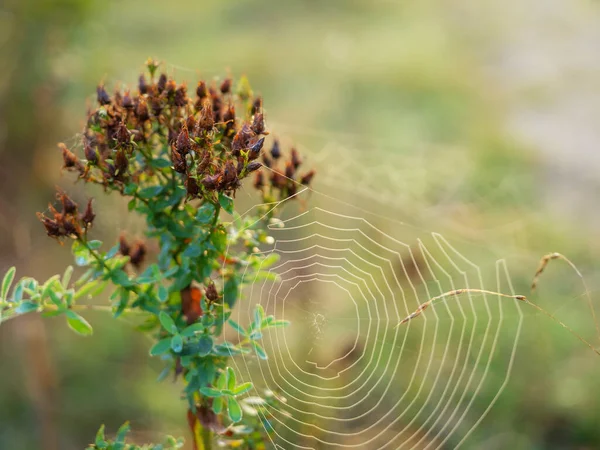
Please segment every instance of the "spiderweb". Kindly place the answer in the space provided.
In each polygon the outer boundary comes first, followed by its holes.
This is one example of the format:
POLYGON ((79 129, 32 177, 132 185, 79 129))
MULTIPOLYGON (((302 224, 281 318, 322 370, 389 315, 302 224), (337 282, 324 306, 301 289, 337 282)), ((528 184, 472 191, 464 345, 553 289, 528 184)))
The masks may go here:
MULTIPOLYGON (((472 241, 447 238, 424 227, 442 218, 455 193, 460 191, 465 177, 455 176, 457 166, 465 173, 474 166, 466 152, 431 145, 403 150, 392 143, 358 144, 360 151, 350 150, 346 144, 335 143, 335 137, 318 129, 307 132, 329 143, 318 151, 300 146, 301 153, 308 156, 306 164, 319 170, 314 188, 301 187, 295 197, 268 206, 283 210, 283 217, 269 225, 273 243, 260 251, 279 255, 279 262, 267 270, 279 276, 276 283, 244 273, 244 299, 237 304, 231 318, 244 325, 250 321, 256 304, 261 304, 267 313, 291 322, 291 326, 266 332, 261 342, 270 358, 263 362, 252 354, 231 359, 241 380, 254 382, 256 396, 270 388, 282 402, 280 407, 270 407, 267 419, 274 426, 270 439, 275 448, 331 449, 344 447, 364 449, 429 449, 454 448, 474 444, 473 434, 499 400, 510 379, 523 326, 525 306, 512 296, 519 294, 513 286, 506 262, 472 241), (415 312, 431 299, 459 290, 464 293, 443 298, 417 316, 415 312), (413 205, 420 205, 417 217, 413 205)), ((270 124, 282 133, 299 131, 284 124, 270 124)), ((240 204, 248 193, 251 205, 255 203, 250 193, 239 192, 240 204)), ((231 329, 226 337, 234 342, 240 337, 231 329)), ((259 204, 241 215, 257 214, 259 204)))

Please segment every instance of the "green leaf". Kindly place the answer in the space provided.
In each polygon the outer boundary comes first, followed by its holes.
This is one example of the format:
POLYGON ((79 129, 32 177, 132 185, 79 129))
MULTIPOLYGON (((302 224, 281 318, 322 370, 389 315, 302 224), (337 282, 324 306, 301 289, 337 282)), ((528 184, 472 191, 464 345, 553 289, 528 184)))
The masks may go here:
POLYGON ((278 253, 272 252, 270 254, 263 259, 260 265, 261 269, 265 269, 271 266, 280 260, 280 256, 278 253))
POLYGON ((222 193, 219 193, 219 203, 225 211, 232 215, 233 215, 234 209, 233 210, 234 204, 233 199, 229 197, 222 193))
POLYGON ((171 347, 171 338, 166 338, 161 340, 160 340, 152 346, 152 347, 149 352, 150 356, 157 356, 165 353, 168 352, 171 347))
POLYGON ((207 387, 203 387, 199 389, 201 390, 200 391, 204 396, 209 397, 217 398, 222 396, 222 393, 218 390, 213 388, 207 387))
POLYGON ((184 337, 191 337, 195 335, 196 333, 204 331, 205 327, 203 323, 195 323, 185 328, 180 334, 184 337))
POLYGON ((199 245, 191 244, 193 245, 188 245, 182 255, 185 257, 192 258, 196 258, 200 256, 204 251, 204 249, 199 245))
POLYGON ((39 308, 39 304, 32 302, 28 301, 24 301, 26 302, 23 302, 17 307, 16 312, 19 314, 24 314, 33 311, 37 310, 39 308))
POLYGON ((127 287, 134 285, 134 283, 123 270, 116 270, 111 273, 111 280, 112 280, 114 284, 122 286, 127 287))
POLYGON ((161 311, 159 315, 159 319, 161 324, 165 330, 174 335, 178 332, 177 327, 173 320, 165 311, 161 311))
POLYGON ((99 283, 98 280, 93 280, 81 287, 74 295, 74 299, 78 299, 87 295, 88 295, 97 288, 99 283))
POLYGON ((159 185, 148 187, 147 187, 143 189, 138 192, 138 197, 148 200, 149 199, 153 199, 160 195, 160 194, 163 190, 163 186, 159 185))
POLYGON ((218 378, 216 383, 216 387, 220 390, 226 389, 227 385, 227 373, 224 369, 220 374, 218 378))
POLYGON ((273 328, 281 327, 285 327, 289 325, 290 323, 289 321, 285 320, 277 320, 270 322, 268 325, 268 327, 273 328))
POLYGON ((105 435, 104 433, 105 429, 105 425, 102 425, 98 431, 96 435, 95 442, 95 446, 101 449, 105 449, 107 445, 106 441, 105 440, 105 435))
POLYGON ((218 397, 214 399, 213 402, 212 408, 214 413, 218 415, 219 414, 222 412, 224 404, 224 401, 222 397, 218 397))
POLYGON ((227 389, 231 390, 235 387, 236 381, 236 376, 234 371, 232 367, 227 367, 227 389))
POLYGON ((129 422, 125 422, 119 429, 116 436, 115 443, 124 443, 125 441, 126 434, 130 431, 130 427, 129 422))
POLYGON ((171 342, 171 349, 176 353, 180 353, 183 347, 183 339, 181 335, 180 334, 176 334, 172 337, 171 342))
POLYGON ((157 294, 158 300, 162 303, 166 302, 168 298, 168 289, 163 285, 159 285, 157 294))
POLYGON ((268 357, 264 349, 255 341, 251 341, 251 343, 255 350, 259 358, 263 360, 267 360, 269 358, 268 357))
POLYGON ((229 306, 230 309, 232 309, 237 301, 239 284, 237 277, 232 276, 226 280, 223 291, 223 300, 225 304, 229 306))
POLYGON ((196 221, 202 224, 206 224, 210 223, 213 219, 215 208, 213 204, 209 202, 205 202, 198 210, 196 217, 196 221))
POLYGON ((256 329, 260 329, 263 320, 265 316, 264 308, 259 304, 258 303, 255 307, 254 316, 254 328, 256 329))
POLYGON ((203 334, 200 338, 198 342, 198 355, 201 356, 205 356, 211 353, 213 346, 213 339, 210 335, 206 334, 203 334))
POLYGON ((246 382, 239 385, 232 389, 231 388, 233 395, 237 396, 241 395, 251 390, 253 386, 252 382, 246 382))
POLYGON ((72 266, 68 266, 66 269, 61 282, 64 287, 67 288, 71 278, 73 272, 73 268, 72 266))
POLYGON ((238 402, 232 397, 227 397, 228 409, 228 414, 231 421, 235 423, 240 421, 243 417, 242 410, 238 402))
POLYGON ((243 336, 246 336, 246 332, 244 328, 232 319, 229 319, 228 322, 232 328, 234 328, 237 332, 243 336))
POLYGON ((91 335, 93 332, 92 326, 82 317, 73 311, 68 309, 66 313, 67 318, 67 322, 70 328, 77 333, 81 335, 86 336, 91 335))

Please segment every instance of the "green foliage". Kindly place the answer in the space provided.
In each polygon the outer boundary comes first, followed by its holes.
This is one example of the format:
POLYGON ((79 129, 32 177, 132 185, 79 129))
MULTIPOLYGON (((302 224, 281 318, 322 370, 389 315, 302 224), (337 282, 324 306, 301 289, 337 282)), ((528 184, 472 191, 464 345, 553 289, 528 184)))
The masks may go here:
POLYGON ((105 429, 103 424, 97 433, 94 444, 89 445, 86 450, 153 450, 174 450, 183 448, 183 439, 176 439, 169 435, 162 444, 148 444, 140 446, 126 443, 126 436, 130 430, 129 424, 126 423, 120 427, 114 440, 107 439, 105 435, 105 429))

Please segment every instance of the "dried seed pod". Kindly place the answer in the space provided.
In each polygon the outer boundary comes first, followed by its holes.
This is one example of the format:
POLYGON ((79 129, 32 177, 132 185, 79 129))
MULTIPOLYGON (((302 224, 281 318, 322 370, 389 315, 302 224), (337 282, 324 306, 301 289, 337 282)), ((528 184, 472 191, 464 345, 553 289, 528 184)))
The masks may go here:
POLYGON ((220 87, 220 91, 224 94, 230 93, 232 84, 232 80, 231 78, 227 78, 221 83, 220 87))
POLYGON ((185 181, 184 183, 187 193, 190 197, 197 197, 199 192, 199 187, 195 178, 188 176, 185 181))
POLYGON ((147 252, 145 243, 138 240, 132 247, 130 253, 130 262, 134 267, 139 268, 143 262, 144 259, 147 252))
POLYGON ((276 171, 274 171, 271 176, 271 182, 272 186, 279 189, 283 189, 286 185, 287 183, 287 179, 280 173, 276 171))
POLYGON ((143 122, 148 121, 150 117, 147 103, 145 99, 140 97, 137 104, 136 111, 136 116, 138 120, 138 121, 143 122))
POLYGON ((215 190, 218 186, 221 175, 222 174, 218 173, 214 175, 208 175, 204 177, 202 181, 202 185, 208 190, 215 190))
POLYGON ((64 143, 59 143, 58 145, 62 152, 63 162, 63 168, 67 169, 76 168, 80 170, 84 167, 79 160, 76 155, 69 150, 64 143))
POLYGON ((312 169, 301 177, 300 179, 300 183, 304 185, 309 185, 311 182, 316 172, 314 169, 312 169))
POLYGON ((191 142, 189 136, 188 130, 186 126, 184 126, 178 136, 176 143, 176 150, 180 155, 185 156, 189 151, 191 147, 191 142))
POLYGON ((80 215, 80 219, 83 224, 84 224, 86 228, 90 226, 93 222, 96 216, 96 215, 93 210, 92 205, 92 201, 91 197, 88 201, 85 211, 80 215))
POLYGON ((121 178, 126 173, 129 165, 128 159, 124 149, 118 149, 116 153, 114 162, 115 172, 115 178, 121 178))
POLYGON ((106 91, 103 85, 99 85, 97 88, 97 100, 100 105, 103 106, 111 103, 110 97, 106 91))
POLYGON ((286 177, 292 180, 295 174, 295 168, 293 164, 294 163, 289 162, 287 164, 286 162, 285 175, 286 177))
POLYGON ((199 98, 201 100, 207 97, 207 91, 206 84, 203 80, 199 81, 196 90, 196 94, 199 98))
POLYGON ((262 166, 262 164, 260 162, 256 161, 251 161, 247 166, 247 173, 251 173, 261 168, 262 166))
POLYGON ((249 148, 248 152, 248 156, 249 160, 253 160, 257 159, 260 155, 260 153, 264 144, 265 138, 263 138, 265 137, 261 138, 257 141, 249 148))
POLYGON ((265 152, 262 155, 263 163, 265 167, 270 168, 272 167, 272 161, 265 152))
POLYGON ((63 209, 62 210, 63 214, 74 214, 77 212, 78 206, 66 193, 61 190, 57 190, 56 197, 62 204, 63 209))
POLYGON ((264 177, 262 172, 257 172, 255 176, 254 182, 253 186, 257 189, 259 190, 263 188, 264 186, 264 177))
POLYGON ((131 248, 125 237, 124 233, 121 233, 120 237, 119 238, 119 253, 124 256, 129 256, 131 248))
POLYGON ((249 124, 244 123, 241 129, 237 132, 232 141, 232 154, 237 157, 242 149, 247 149, 251 138, 255 136, 254 132, 251 129, 249 124))
POLYGON ((219 297, 219 295, 215 285, 212 281, 211 283, 206 286, 205 293, 206 298, 211 302, 215 302, 219 297))
POLYGON ((171 155, 171 159, 173 164, 173 168, 176 172, 181 173, 186 173, 187 169, 187 165, 186 163, 185 156, 181 155, 176 149, 177 148, 172 148, 171 155))
POLYGON ((254 114, 253 122, 251 127, 252 131, 258 135, 263 134, 265 131, 264 115, 261 113, 258 113, 254 114))
POLYGON ((221 182, 221 189, 225 189, 231 186, 237 178, 237 172, 233 162, 227 161, 224 168, 222 177, 221 182))
POLYGON ((122 102, 122 106, 127 109, 131 111, 134 107, 134 103, 132 99, 129 91, 126 91, 124 94, 122 102))
POLYGON ((197 167, 196 172, 198 176, 203 175, 206 170, 210 164, 212 156, 212 151, 208 149, 204 151, 204 152, 201 160, 197 167))
POLYGON ((115 133, 115 138, 118 143, 122 146, 126 146, 130 144, 131 142, 130 143, 131 134, 126 125, 122 122, 118 124, 117 129, 115 133))
POLYGON ((45 229, 48 236, 56 238, 61 237, 62 235, 59 225, 56 220, 51 219, 47 217, 43 214, 37 211, 36 215, 43 225, 45 229))
POLYGON ((187 103, 187 89, 185 85, 182 85, 176 89, 175 93, 174 102, 175 106, 180 107, 184 107, 187 103))
POLYGON ((281 153, 279 141, 276 139, 275 139, 272 147, 270 153, 271 151, 271 156, 276 160, 280 158, 281 157, 281 153))
POLYGON ((138 88, 140 95, 143 95, 148 93, 148 85, 146 81, 145 77, 142 73, 139 77, 138 86, 138 88))
POLYGON ((251 114, 254 115, 262 111, 262 98, 259 96, 253 100, 251 111, 251 114))
POLYGON ((163 72, 159 77, 156 88, 157 88, 157 92, 160 94, 166 89, 167 81, 167 77, 163 72))
POLYGON ((300 166, 302 162, 299 155, 298 151, 294 148, 292 148, 291 151, 291 163, 293 164, 294 168, 295 169, 296 169, 300 166))
POLYGON ((90 164, 97 164, 98 160, 98 154, 96 150, 92 147, 90 140, 87 136, 84 136, 84 153, 85 157, 90 164))
POLYGON ((211 131, 214 126, 215 122, 214 117, 213 110, 209 102, 207 100, 201 110, 199 119, 197 125, 198 128, 197 133, 199 136, 201 131, 211 131))

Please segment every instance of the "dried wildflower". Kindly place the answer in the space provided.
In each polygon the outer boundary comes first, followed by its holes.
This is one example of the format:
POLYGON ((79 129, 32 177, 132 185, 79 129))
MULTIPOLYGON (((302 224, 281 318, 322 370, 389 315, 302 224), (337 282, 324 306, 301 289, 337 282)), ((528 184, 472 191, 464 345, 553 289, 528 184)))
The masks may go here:
POLYGON ((253 185, 255 189, 256 188, 258 190, 262 189, 264 186, 264 177, 262 172, 257 172, 255 178, 253 185))
POLYGON ((134 107, 134 103, 129 91, 126 91, 124 94, 122 102, 122 106, 127 109, 131 111, 134 107))
POLYGON ((156 88, 157 88, 157 91, 160 95, 166 88, 167 82, 167 78, 166 74, 162 73, 159 77, 156 88))
POLYGON ((226 94, 230 92, 231 90, 232 83, 232 79, 231 78, 227 78, 221 83, 220 88, 221 93, 226 94))
POLYGON ((186 126, 184 126, 178 136, 176 143, 176 150, 180 155, 185 156, 189 151, 191 147, 191 144, 189 135, 188 130, 186 126))
MULTIPOLYGON (((205 102, 201 110, 199 119, 197 125, 199 131, 211 131, 214 126, 215 122, 214 117, 213 110, 209 102, 205 102)), ((201 132, 197 132, 198 136, 201 132)))
POLYGON ((59 143, 58 145, 62 152, 63 160, 63 168, 68 169, 75 168, 79 170, 83 170, 83 165, 79 160, 76 155, 69 150, 64 143, 59 143))
POLYGON ((197 197, 199 192, 199 187, 195 178, 188 176, 184 183, 187 193, 190 197, 197 197))
POLYGON ((291 162, 294 167, 294 169, 296 169, 300 166, 302 162, 299 155, 298 151, 294 148, 292 148, 291 151, 291 162))
POLYGON ((126 125, 122 122, 118 124, 117 129, 115 134, 115 138, 118 144, 122 146, 126 146, 126 145, 130 144, 130 142, 131 134, 126 125))
POLYGON ((272 161, 266 153, 263 153, 262 157, 264 166, 268 168, 271 168, 272 166, 272 161))
POLYGON ((178 107, 182 107, 186 105, 187 103, 187 89, 185 85, 182 85, 176 89, 175 94, 174 101, 174 105, 178 107))
POLYGON ((262 166, 262 164, 260 162, 256 161, 251 161, 247 166, 246 170, 249 173, 253 172, 261 168, 262 166))
POLYGON ((136 108, 136 114, 138 121, 143 122, 149 120, 150 116, 149 117, 149 112, 146 100, 140 97, 136 108))
POLYGON ((186 173, 187 169, 187 165, 186 163, 185 156, 181 155, 176 149, 177 148, 172 148, 171 154, 171 158, 173 165, 174 170, 179 173, 186 173))
POLYGON ((98 102, 101 106, 106 105, 111 103, 110 97, 106 91, 103 85, 99 85, 97 88, 97 100, 98 102))
POLYGON ((120 237, 119 238, 119 253, 124 256, 129 256, 131 248, 125 237, 124 233, 121 233, 120 237))
POLYGON ((56 192, 56 197, 62 204, 63 210, 63 214, 74 214, 77 212, 78 206, 67 194, 60 190, 56 192))
POLYGON ((264 115, 261 113, 256 113, 254 116, 252 125, 251 127, 252 131, 258 135, 263 134, 265 131, 264 115))
POLYGON ((203 152, 202 158, 196 169, 198 175, 203 175, 209 166, 212 158, 212 152, 208 149, 203 152))
POLYGON ((251 114, 254 115, 262 111, 262 98, 260 97, 256 97, 253 101, 251 110, 251 114))
POLYGON ((196 95, 200 98, 198 99, 203 100, 206 96, 207 98, 207 90, 206 85, 204 81, 199 81, 196 90, 196 95))
POLYGON ((124 149, 119 149, 116 153, 114 163, 115 173, 115 177, 121 179, 128 169, 129 163, 127 156, 124 149))
POLYGON ((219 295, 215 285, 212 281, 211 283, 210 283, 206 286, 205 293, 206 298, 211 302, 215 302, 219 297, 219 295))
POLYGON ((249 160, 253 160, 258 158, 262 149, 264 143, 265 137, 261 138, 257 141, 249 148, 248 152, 248 156, 249 160))
POLYGON ((215 190, 219 182, 219 179, 222 175, 218 173, 214 175, 208 175, 203 178, 201 184, 208 190, 215 190))
POLYGON ((87 136, 84 136, 84 153, 85 157, 90 164, 96 164, 98 161, 98 154, 96 150, 92 147, 90 140, 87 136))
POLYGON ((130 262, 134 267, 139 268, 143 262, 145 256, 147 252, 145 243, 142 241, 136 241, 136 243, 132 246, 129 254, 130 258, 130 262))
POLYGON ((96 215, 93 210, 92 205, 92 201, 91 197, 88 201, 85 211, 80 215, 80 220, 84 225, 87 228, 92 224, 96 216, 96 215))
POLYGON ((312 169, 301 177, 300 179, 300 183, 304 185, 309 185, 311 182, 316 173, 317 172, 313 169, 312 169))
POLYGON ((56 220, 48 218, 42 213, 36 213, 38 218, 42 223, 45 229, 48 236, 55 238, 61 237, 62 236, 61 232, 60 227, 56 220))
POLYGON ((140 95, 143 95, 148 93, 148 85, 146 81, 145 77, 142 73, 139 77, 138 86, 138 88, 140 95))
POLYGON ((281 157, 281 153, 279 141, 276 139, 275 139, 272 147, 270 152, 273 159, 277 160, 278 159, 281 157))

